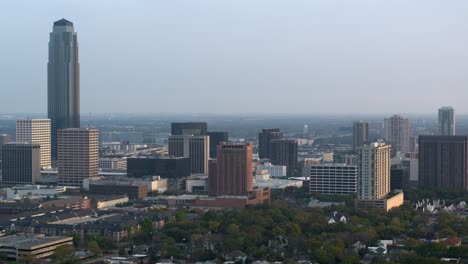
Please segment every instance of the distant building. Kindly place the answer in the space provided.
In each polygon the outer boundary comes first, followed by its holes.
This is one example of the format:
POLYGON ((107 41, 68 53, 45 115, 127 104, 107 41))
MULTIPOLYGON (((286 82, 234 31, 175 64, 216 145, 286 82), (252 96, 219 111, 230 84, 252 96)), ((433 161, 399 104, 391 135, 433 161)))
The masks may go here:
POLYGON ((41 159, 41 167, 47 168, 52 166, 51 161, 51 123, 50 119, 26 119, 22 120, 16 120, 16 141, 20 143, 36 143, 40 145, 41 159))
POLYGON ((81 186, 83 179, 98 176, 99 169, 98 154, 98 129, 94 128, 70 128, 66 129, 60 129, 58 132, 58 184, 62 186, 81 186))
POLYGON ((179 157, 171 157, 167 158, 127 158, 127 175, 130 177, 155 176, 158 175, 164 178, 183 178, 189 176, 191 171, 190 160, 189 158, 179 157))
POLYGON ((455 116, 454 109, 449 106, 445 106, 438 109, 438 119, 439 135, 448 136, 454 136, 455 134, 455 116))
POLYGON ((309 177, 309 191, 330 195, 342 195, 355 194, 357 191, 357 168, 355 165, 335 164, 325 164, 321 165, 312 165, 304 168, 306 174, 302 176, 309 177))
POLYGON ((353 151, 356 152, 357 148, 361 146, 368 140, 369 134, 369 127, 367 122, 363 121, 359 120, 361 121, 355 121, 353 124, 353 151))
POLYGON ((256 171, 267 170, 272 178, 286 177, 287 175, 287 166, 281 165, 274 165, 270 163, 266 162, 268 163, 259 164, 261 165, 256 166, 256 171))
POLYGON ((49 49, 49 55, 47 68, 48 76, 48 117, 51 121, 51 154, 54 161, 57 159, 57 152, 58 130, 68 128, 80 128, 80 69, 78 55, 78 47, 77 34, 74 30, 73 23, 64 19, 56 21, 53 25, 53 30, 50 34, 49 49))
POLYGON ((344 155, 344 163, 347 165, 356 165, 357 163, 357 156, 355 155, 344 155))
POLYGON ((281 133, 279 128, 273 128, 271 129, 262 129, 262 131, 259 135, 258 153, 260 159, 265 159, 265 158, 269 159, 271 158, 270 151, 270 147, 271 141, 277 139, 281 139, 284 137, 282 131, 281 133))
POLYGON ((241 144, 235 144, 221 143, 218 147, 217 161, 210 161, 210 168, 208 180, 209 180, 208 191, 210 196, 235 195, 245 195, 252 190, 253 182, 252 163, 253 147, 251 143, 241 144))
POLYGON ((183 123, 172 123, 171 126, 171 135, 185 135, 202 136, 207 135, 207 123, 205 122, 185 122, 183 123))
POLYGON ((384 123, 384 137, 386 142, 388 141, 392 142, 392 146, 396 151, 400 151, 405 153, 410 151, 410 145, 411 129, 409 119, 402 117, 398 115, 393 116, 388 118, 385 118, 384 123))
POLYGON ((190 159, 191 171, 192 174, 208 174, 208 165, 210 144, 209 140, 209 136, 203 135, 192 136, 190 135, 170 135, 169 138, 169 155, 176 157, 185 157, 190 159))
POLYGON ((31 143, 8 143, 10 144, 3 145, 1 150, 3 159, 1 167, 2 169, 2 180, 3 184, 10 184, 14 185, 19 184, 35 184, 41 175, 40 152, 40 145, 31 143))
POLYGON ((419 136, 419 188, 437 188, 449 190, 468 190, 468 136, 419 136))
POLYGON ((227 142, 229 141, 228 136, 228 132, 208 132, 208 135, 210 139, 210 158, 211 158, 215 159, 217 155, 217 146, 222 142, 227 142))
POLYGON ((405 175, 405 171, 402 167, 398 166, 392 166, 390 176, 390 189, 393 190, 401 190, 403 186, 404 177, 405 175))
POLYGON ((124 158, 99 158, 99 169, 104 170, 123 170, 127 169, 127 160, 124 158))
POLYGON ((208 176, 206 175, 195 175, 188 177, 186 180, 186 192, 189 193, 206 193, 208 190, 208 176))
POLYGON ((271 140, 270 147, 270 159, 272 164, 277 165, 283 165, 287 167, 288 176, 297 176, 299 172, 298 155, 298 144, 296 140, 280 139, 271 140))
POLYGON ((121 181, 104 180, 102 181, 93 181, 89 183, 89 194, 110 196, 117 195, 126 195, 132 199, 142 199, 146 197, 149 191, 146 183, 141 182, 137 182, 127 181, 129 182, 121 181))
POLYGON ((2 145, 7 144, 11 142, 10 137, 8 134, 0 134, 0 164, 1 166, 2 154, 2 150, 1 152, 2 145))

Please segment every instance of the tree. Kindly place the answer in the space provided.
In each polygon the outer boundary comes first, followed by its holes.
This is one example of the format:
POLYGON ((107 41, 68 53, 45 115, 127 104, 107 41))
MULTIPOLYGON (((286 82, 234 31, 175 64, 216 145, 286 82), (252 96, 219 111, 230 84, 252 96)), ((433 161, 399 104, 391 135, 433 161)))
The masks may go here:
POLYGON ((68 264, 72 264, 77 262, 75 255, 75 251, 72 245, 63 245, 62 246, 58 246, 54 251, 53 255, 52 256, 53 263, 68 264))
POLYGON ((102 251, 97 242, 93 240, 94 241, 89 241, 88 244, 88 250, 94 254, 96 255, 100 255, 102 252, 102 251))

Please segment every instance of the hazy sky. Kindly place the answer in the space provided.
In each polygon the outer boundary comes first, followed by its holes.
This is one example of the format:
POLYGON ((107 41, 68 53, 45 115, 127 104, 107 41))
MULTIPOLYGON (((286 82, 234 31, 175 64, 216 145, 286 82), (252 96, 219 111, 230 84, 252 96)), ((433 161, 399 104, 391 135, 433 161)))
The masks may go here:
POLYGON ((17 0, 0 2, 0 112, 47 112, 47 65, 49 33, 55 20, 65 18, 73 22, 78 33, 81 73, 81 114, 104 112, 192 112, 243 113, 247 112, 318 113, 376 113, 435 112, 441 105, 453 105, 458 113, 468 113, 468 1, 464 0, 381 0, 326 0, 284 1, 226 0, 198 1, 194 0, 140 1, 93 0, 87 1, 25 1, 17 0))

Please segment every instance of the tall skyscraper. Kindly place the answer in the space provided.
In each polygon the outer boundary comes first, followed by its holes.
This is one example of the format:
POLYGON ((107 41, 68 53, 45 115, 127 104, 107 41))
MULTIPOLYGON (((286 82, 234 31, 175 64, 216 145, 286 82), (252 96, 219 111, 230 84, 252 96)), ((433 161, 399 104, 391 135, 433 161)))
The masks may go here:
POLYGON ((455 134, 455 118, 454 109, 449 106, 445 106, 438 109, 438 121, 439 133, 440 135, 449 136, 454 136, 455 134))
POLYGON ((357 148, 363 145, 365 141, 369 140, 368 139, 369 133, 369 127, 367 122, 359 120, 360 121, 355 121, 353 124, 353 151, 356 152, 357 148))
POLYGON ((291 139, 275 139, 271 140, 270 147, 270 159, 272 164, 277 165, 282 165, 287 166, 287 172, 288 176, 298 176, 299 171, 298 170, 299 165, 298 162, 298 144, 297 140, 291 139))
POLYGON ((358 199, 365 200, 379 200, 384 198, 390 191, 390 187, 391 153, 391 146, 381 142, 371 142, 373 143, 365 144, 358 148, 357 162, 358 176, 358 199))
POLYGON ((420 188, 430 188, 428 189, 439 188, 449 190, 468 190, 468 136, 421 136, 419 138, 419 184, 420 188))
POLYGON ((77 34, 74 30, 73 23, 64 19, 54 22, 53 30, 50 34, 48 68, 48 117, 51 121, 51 148, 52 160, 57 160, 57 137, 58 129, 71 128, 80 128, 80 72, 78 56, 78 49, 77 34))
POLYGON ((46 168, 51 167, 51 124, 50 119, 26 119, 24 120, 17 120, 16 125, 16 141, 20 143, 36 143, 40 145, 41 159, 41 167, 46 168))
POLYGON ((182 123, 172 123, 171 126, 171 135, 196 135, 194 136, 203 135, 207 135, 207 123, 205 122, 186 122, 182 123))
POLYGON ((5 184, 34 184, 41 175, 40 152, 40 145, 31 143, 10 143, 3 145, 1 150, 3 158, 2 165, 2 182, 5 184))
POLYGON ((175 157, 187 157, 190 159, 191 169, 191 174, 208 174, 208 167, 209 153, 210 147, 209 136, 203 135, 194 136, 190 135, 170 135, 168 141, 169 155, 175 157))
POLYGON ((208 179, 209 181, 208 187, 209 195, 213 196, 230 195, 245 195, 250 191, 252 191, 253 183, 252 158, 253 148, 252 143, 241 144, 237 144, 221 143, 218 147, 217 161, 210 161, 210 171, 208 179))
POLYGON ((392 146, 396 151, 400 151, 405 153, 410 151, 410 146, 411 130, 410 123, 408 118, 404 118, 398 115, 394 115, 393 117, 385 118, 384 123, 384 135, 385 141, 389 141, 393 144, 392 146))
POLYGON ((94 128, 69 128, 67 129, 60 129, 58 132, 58 184, 62 186, 82 186, 83 179, 98 176, 98 154, 98 129, 94 128))
POLYGON ((258 153, 260 159, 264 159, 266 158, 270 159, 270 144, 272 140, 277 139, 282 139, 283 137, 283 133, 279 131, 281 130, 278 128, 275 128, 271 129, 262 129, 262 131, 259 135, 258 153))
POLYGON ((210 137, 210 158, 216 158, 217 156, 217 146, 222 142, 228 142, 228 132, 208 132, 208 136, 210 137))

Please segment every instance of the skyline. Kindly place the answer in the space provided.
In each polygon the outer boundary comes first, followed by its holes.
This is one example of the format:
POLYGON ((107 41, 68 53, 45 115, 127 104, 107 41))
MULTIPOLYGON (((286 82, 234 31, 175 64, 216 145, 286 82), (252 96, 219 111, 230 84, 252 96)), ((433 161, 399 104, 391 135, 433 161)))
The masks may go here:
MULTIPOLYGON (((0 100, 0 113, 45 113, 47 108, 47 43, 52 23, 62 18, 72 21, 80 38, 80 47, 82 114, 122 112, 133 113, 206 113, 215 112, 221 114, 246 113, 261 114, 277 112, 287 114, 328 113, 332 114, 347 113, 387 114, 392 113, 436 113, 438 108, 447 105, 453 106, 458 115, 468 112, 463 100, 463 84, 468 82, 463 70, 468 66, 467 38, 463 36, 468 29, 468 21, 463 12, 468 4, 462 1, 454 1, 448 4, 434 1, 417 1, 410 3, 403 1, 386 2, 356 1, 349 3, 326 1, 285 3, 274 1, 216 3, 211 1, 184 4, 143 2, 135 3, 113 2, 113 10, 108 10, 109 1, 94 3, 90 9, 89 2, 62 3, 53 1, 37 3, 27 1, 28 5, 21 14, 4 11, 0 17, 0 31, 9 36, 0 52, 0 70, 6 74, 0 81, 0 87, 14 87, 14 89, 3 88, 0 100), (13 28, 8 21, 18 21, 13 28), (19 106, 15 103, 20 100, 25 103, 19 106)), ((13 10, 22 7, 20 3, 8 3, 4 10, 13 10)))

